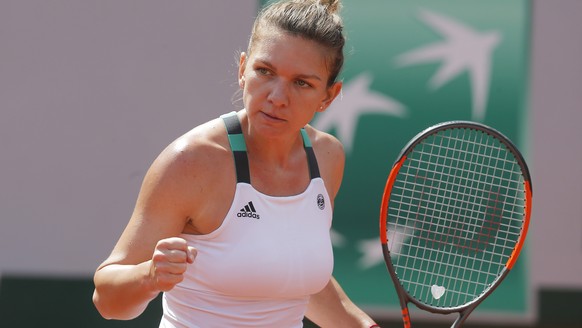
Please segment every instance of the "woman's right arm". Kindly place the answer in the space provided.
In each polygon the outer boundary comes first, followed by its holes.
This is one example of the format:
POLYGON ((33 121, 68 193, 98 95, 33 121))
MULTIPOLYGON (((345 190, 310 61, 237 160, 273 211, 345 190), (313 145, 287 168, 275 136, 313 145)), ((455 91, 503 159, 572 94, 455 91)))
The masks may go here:
POLYGON ((201 199, 193 193, 192 183, 197 180, 191 174, 196 167, 190 153, 171 145, 156 159, 146 174, 131 218, 109 257, 98 268, 94 276, 95 289, 92 300, 103 318, 124 320, 135 318, 143 312, 150 301, 162 291, 168 291, 183 279, 183 274, 188 264, 193 262, 197 250, 188 247, 185 240, 177 237, 183 230, 192 212, 192 199, 201 199))
POLYGON ((129 320, 139 316, 145 309, 151 300, 155 298, 160 292, 171 290, 177 283, 181 282, 187 265, 193 263, 196 253, 195 249, 186 247, 186 240, 174 237, 160 240, 157 244, 152 259, 135 265, 131 264, 111 264, 100 267, 95 274, 94 281, 96 286, 93 297, 94 303, 102 316, 107 319, 129 320))

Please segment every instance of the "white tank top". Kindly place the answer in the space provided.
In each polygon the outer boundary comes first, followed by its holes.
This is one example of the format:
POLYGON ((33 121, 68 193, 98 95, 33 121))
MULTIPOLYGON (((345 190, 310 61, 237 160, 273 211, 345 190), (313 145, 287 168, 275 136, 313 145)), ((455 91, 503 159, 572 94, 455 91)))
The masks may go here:
POLYGON ((310 169, 311 181, 306 190, 298 195, 279 197, 266 195, 254 189, 250 182, 246 152, 238 118, 232 113, 224 116, 237 169, 237 182, 235 195, 227 215, 219 228, 207 235, 180 235, 192 246, 197 248, 198 254, 193 264, 189 265, 184 280, 163 296, 163 316, 159 327, 254 327, 302 327, 302 322, 310 295, 317 293, 329 282, 333 267, 333 258, 330 234, 332 214, 331 203, 323 181, 319 175, 314 153, 306 133, 302 132, 310 169))

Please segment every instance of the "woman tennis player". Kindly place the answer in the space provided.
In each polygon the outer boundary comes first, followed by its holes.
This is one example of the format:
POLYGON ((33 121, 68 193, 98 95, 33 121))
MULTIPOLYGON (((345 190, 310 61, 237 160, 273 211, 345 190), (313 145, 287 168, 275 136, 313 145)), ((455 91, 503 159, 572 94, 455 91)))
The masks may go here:
POLYGON ((335 138, 308 125, 316 112, 324 111, 340 92, 341 82, 335 81, 343 63, 344 38, 338 0, 293 0, 272 4, 261 11, 255 22, 247 51, 241 54, 238 78, 243 94, 244 109, 228 114, 196 127, 169 145, 152 164, 145 177, 131 218, 110 256, 99 266, 95 274, 94 304, 104 318, 131 319, 141 314, 152 299, 163 291, 163 315, 159 327, 301 327, 304 316, 322 327, 375 327, 372 319, 350 301, 332 276, 333 258, 330 236, 333 202, 341 183, 344 165, 343 147, 335 138))

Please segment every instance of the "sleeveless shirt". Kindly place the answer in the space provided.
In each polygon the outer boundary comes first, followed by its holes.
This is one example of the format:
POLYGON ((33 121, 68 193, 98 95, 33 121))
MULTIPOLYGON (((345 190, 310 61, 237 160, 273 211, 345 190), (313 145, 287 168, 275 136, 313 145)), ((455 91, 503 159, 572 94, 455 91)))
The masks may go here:
POLYGON ((332 215, 331 202, 318 168, 312 146, 306 132, 301 130, 310 171, 311 180, 307 188, 300 194, 289 196, 277 197, 264 194, 254 189, 251 183, 245 143, 238 117, 233 113, 221 116, 225 123, 236 169, 237 181, 235 194, 228 212, 221 225, 214 231, 205 235, 182 234, 181 237, 198 250, 194 263, 189 265, 183 281, 163 295, 163 316, 159 327, 254 327, 302 327, 302 322, 310 296, 322 290, 330 279, 333 267, 333 258, 330 234, 332 215))

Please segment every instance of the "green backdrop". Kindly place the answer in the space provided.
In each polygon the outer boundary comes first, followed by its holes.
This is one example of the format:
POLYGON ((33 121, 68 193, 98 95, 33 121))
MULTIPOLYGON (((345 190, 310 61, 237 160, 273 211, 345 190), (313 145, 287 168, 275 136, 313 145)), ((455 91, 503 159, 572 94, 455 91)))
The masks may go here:
MULTIPOLYGON (((473 120, 492 126, 506 135, 527 155, 527 106, 526 102, 530 8, 528 1, 428 0, 424 1, 344 0, 343 14, 347 38, 345 67, 341 77, 344 83, 343 95, 325 112, 314 119, 313 125, 338 137, 345 146, 347 158, 343 186, 336 200, 334 223, 335 275, 352 299, 365 308, 388 313, 399 311, 397 298, 383 261, 378 234, 379 208, 384 185, 389 170, 398 153, 408 140, 422 130, 436 123, 452 120, 473 120)), ((531 312, 528 301, 531 293, 527 273, 527 256, 523 254, 504 283, 479 307, 478 312, 504 313, 521 317, 531 312)))

